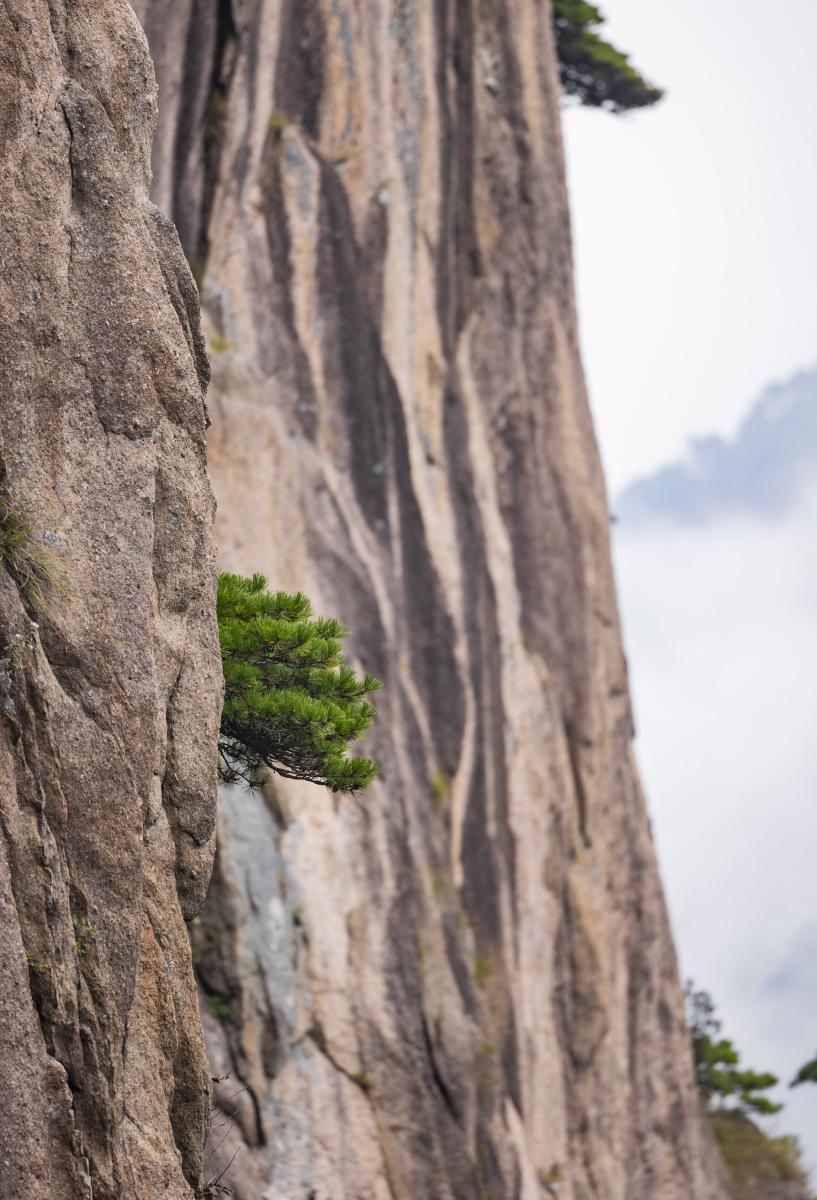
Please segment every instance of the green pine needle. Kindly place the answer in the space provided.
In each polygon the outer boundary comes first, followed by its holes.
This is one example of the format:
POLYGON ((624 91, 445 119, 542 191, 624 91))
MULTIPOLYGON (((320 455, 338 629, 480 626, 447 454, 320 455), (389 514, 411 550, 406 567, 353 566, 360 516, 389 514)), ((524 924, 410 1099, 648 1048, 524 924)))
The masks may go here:
POLYGON ((594 30, 603 24, 604 17, 597 7, 582 0, 554 0, 553 7, 554 26, 561 87, 565 94, 576 98, 582 105, 605 108, 616 113, 652 105, 662 98, 663 91, 645 80, 629 61, 628 57, 597 34, 594 30))
POLYGON ((285 777, 319 783, 337 792, 353 792, 367 788, 379 772, 378 764, 365 757, 347 755, 348 747, 369 728, 377 712, 366 697, 381 687, 379 681, 367 673, 361 680, 344 661, 340 641, 347 633, 337 619, 312 618, 310 601, 302 594, 268 593, 265 577, 257 574, 250 578, 224 573, 219 577, 217 610, 225 686, 219 745, 220 758, 219 773, 223 782, 243 781, 255 787, 265 767, 285 777))
POLYGON ((720 1037, 721 1022, 715 1017, 715 1007, 710 995, 702 990, 696 990, 690 980, 686 985, 687 1017, 691 1036, 697 1085, 707 1105, 733 1102, 742 1112, 769 1115, 779 1112, 782 1106, 761 1094, 778 1084, 778 1078, 770 1072, 759 1072, 740 1066, 740 1054, 731 1040, 720 1037))

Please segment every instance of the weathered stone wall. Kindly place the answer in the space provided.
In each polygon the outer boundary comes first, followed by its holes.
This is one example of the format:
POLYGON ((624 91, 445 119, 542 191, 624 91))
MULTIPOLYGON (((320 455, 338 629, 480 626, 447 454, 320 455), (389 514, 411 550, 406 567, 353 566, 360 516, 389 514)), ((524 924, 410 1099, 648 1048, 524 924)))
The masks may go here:
POLYGON ((540 1198, 557 1192, 565 1200, 707 1200, 727 1194, 695 1094, 673 947, 632 751, 632 722, 609 556, 607 502, 580 368, 549 5, 540 0, 138 0, 160 76, 160 128, 154 155, 156 201, 173 217, 201 282, 213 363, 211 456, 224 567, 266 573, 276 587, 302 588, 352 630, 356 659, 384 680, 378 726, 367 747, 383 761, 383 782, 369 795, 341 801, 305 785, 223 795, 216 876, 196 937, 210 1055, 221 1113, 210 1157, 223 1166, 240 1150, 224 1179, 241 1200, 540 1198))
POLYGON ((207 373, 195 288, 174 229, 148 200, 150 149, 156 114, 155 78, 143 33, 129 5, 121 0, 13 0, 0 6, 0 554, 13 524, 9 509, 27 509, 37 550, 48 549, 62 579, 46 591, 47 612, 32 609, 23 572, 0 563, 0 1190, 9 1200, 180 1200, 195 1194, 209 1115, 209 1084, 185 924, 203 902, 211 866, 215 812, 215 739, 220 705, 221 676, 214 613, 213 500, 206 472, 204 389, 207 373))

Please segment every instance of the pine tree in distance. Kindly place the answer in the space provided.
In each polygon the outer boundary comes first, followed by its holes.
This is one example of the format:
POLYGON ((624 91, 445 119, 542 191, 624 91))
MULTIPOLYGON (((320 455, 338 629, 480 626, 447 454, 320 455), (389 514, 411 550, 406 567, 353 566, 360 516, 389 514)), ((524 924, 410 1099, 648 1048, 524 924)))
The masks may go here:
POLYGON ((715 1006, 708 992, 696 989, 690 980, 686 985, 687 1017, 693 1048, 697 1085, 709 1109, 715 1102, 720 1106, 731 1104, 744 1113, 771 1115, 780 1111, 782 1106, 761 1094, 778 1084, 778 1077, 769 1072, 759 1072, 739 1067, 740 1055, 731 1040, 720 1037, 721 1023, 715 1016, 715 1006))
POLYGON ((805 1083, 810 1083, 817 1084, 817 1054, 815 1057, 800 1068, 790 1086, 795 1087, 805 1083))
POLYGON ((310 601, 302 594, 269 593, 264 576, 257 574, 250 578, 223 572, 218 581, 217 614, 225 683, 225 693, 219 740, 219 776, 224 783, 243 781, 253 787, 262 781, 265 766, 283 777, 319 783, 336 792, 353 792, 368 787, 378 772, 378 765, 369 758, 347 755, 348 747, 368 729, 377 712, 367 697, 381 686, 378 680, 367 674, 360 680, 344 660, 339 641, 347 634, 339 620, 312 617, 310 601))
POLYGON ((663 91, 648 82, 632 65, 627 56, 595 32, 605 21, 600 9, 584 0, 553 0, 553 18, 561 87, 565 95, 577 99, 581 105, 604 108, 617 114, 655 104, 663 95, 663 91))

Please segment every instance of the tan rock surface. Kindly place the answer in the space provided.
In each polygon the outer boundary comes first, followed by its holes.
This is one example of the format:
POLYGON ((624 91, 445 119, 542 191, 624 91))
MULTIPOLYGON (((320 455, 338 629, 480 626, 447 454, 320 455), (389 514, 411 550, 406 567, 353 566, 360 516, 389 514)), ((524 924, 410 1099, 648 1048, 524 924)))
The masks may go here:
MULTIPOLYGON (((150 148, 156 113, 155 79, 143 32, 124 0, 15 0, 0 8, 0 500, 29 512, 36 544, 58 562, 62 586, 49 589, 47 616, 33 611, 19 575, 0 565, 0 941, 0 1194, 9 1200, 183 1200, 197 1187, 209 1111, 209 1084, 183 912, 192 917, 202 902, 209 876, 213 843, 216 735, 221 683, 213 600, 212 496, 205 467, 204 358, 195 288, 174 230, 148 200, 150 148)), ((0 519, 0 546, 9 529, 0 519)))
POLYGON ((356 659, 385 680, 377 729, 367 747, 383 761, 383 782, 368 796, 337 802, 316 788, 272 786, 265 796, 232 792, 222 797, 217 872, 196 936, 211 1059, 221 1116, 208 1153, 218 1171, 239 1151, 223 1179, 241 1200, 511 1200, 713 1200, 728 1193, 695 1095, 676 964, 647 818, 632 755, 632 722, 609 555, 607 502, 580 369, 549 6, 539 0, 242 0, 138 0, 158 63, 161 99, 154 196, 178 223, 187 254, 200 274, 214 364, 212 454, 223 565, 305 591, 350 627, 356 659))

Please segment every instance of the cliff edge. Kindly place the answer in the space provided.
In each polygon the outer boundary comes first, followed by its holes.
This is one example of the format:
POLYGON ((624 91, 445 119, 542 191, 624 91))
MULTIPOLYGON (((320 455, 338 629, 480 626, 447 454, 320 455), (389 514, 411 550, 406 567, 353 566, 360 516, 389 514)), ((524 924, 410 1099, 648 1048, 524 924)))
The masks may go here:
POLYGON ((210 1106, 210 1089, 185 922, 203 902, 210 872, 215 818, 215 742, 220 706, 221 675, 214 612, 213 500, 206 472, 204 387, 208 375, 194 285, 174 229, 147 199, 157 90, 145 38, 129 5, 121 0, 15 0, 0 9, 0 725, 0 1194, 22 1200, 183 1200, 198 1188, 210 1106))

